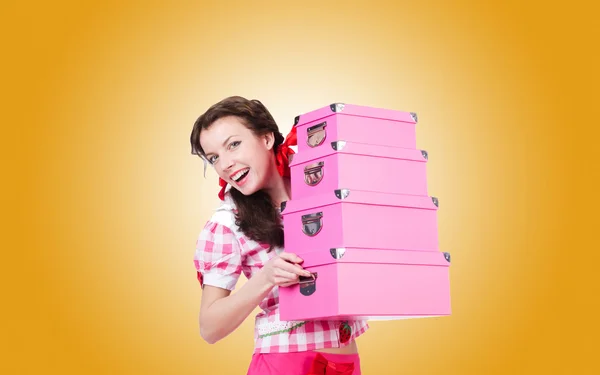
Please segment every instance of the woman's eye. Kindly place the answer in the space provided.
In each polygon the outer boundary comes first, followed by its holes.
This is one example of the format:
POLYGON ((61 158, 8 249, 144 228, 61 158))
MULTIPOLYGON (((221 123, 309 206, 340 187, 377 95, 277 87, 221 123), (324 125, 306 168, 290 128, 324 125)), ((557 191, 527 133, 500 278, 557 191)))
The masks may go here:
POLYGON ((215 162, 217 157, 216 156, 212 156, 208 159, 211 164, 215 164, 213 163, 215 162))
POLYGON ((235 141, 230 144, 230 148, 235 147, 236 147, 242 142, 240 141, 235 141))

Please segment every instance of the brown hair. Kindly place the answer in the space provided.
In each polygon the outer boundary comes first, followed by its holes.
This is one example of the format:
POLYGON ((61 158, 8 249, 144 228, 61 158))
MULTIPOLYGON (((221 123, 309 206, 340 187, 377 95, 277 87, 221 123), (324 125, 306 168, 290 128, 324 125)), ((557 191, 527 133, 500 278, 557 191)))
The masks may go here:
MULTIPOLYGON (((273 132, 275 138, 273 150, 276 153, 279 146, 283 143, 284 139, 273 117, 264 105, 258 99, 249 100, 239 96, 230 96, 213 105, 195 121, 190 138, 192 153, 199 156, 209 163, 200 143, 200 134, 202 130, 206 130, 218 119, 228 116, 235 116, 241 119, 243 124, 257 136, 261 136, 273 132)), ((232 186, 229 192, 237 208, 236 219, 236 224, 244 234, 255 241, 263 244, 267 244, 271 247, 283 247, 283 226, 278 212, 275 208, 269 195, 265 191, 260 190, 248 196, 244 195, 232 186)))

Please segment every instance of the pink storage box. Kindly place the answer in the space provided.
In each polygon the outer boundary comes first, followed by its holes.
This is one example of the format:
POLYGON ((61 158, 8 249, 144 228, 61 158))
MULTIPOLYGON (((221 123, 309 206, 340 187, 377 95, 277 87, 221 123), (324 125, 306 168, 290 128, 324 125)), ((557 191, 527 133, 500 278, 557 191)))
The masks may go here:
POLYGON ((372 145, 342 141, 335 141, 318 148, 295 154, 290 165, 292 186, 292 200, 333 191, 341 186, 351 190, 359 190, 427 196, 427 186, 426 163, 429 156, 425 150, 408 149, 395 147, 372 145))
POLYGON ((324 194, 320 194, 301 199, 293 199, 283 203, 281 208, 284 226, 285 246, 287 251, 302 254, 324 248, 341 247, 351 247, 381 249, 392 249, 430 251, 438 250, 438 233, 437 216, 438 200, 434 197, 370 192, 357 190, 337 189, 324 194))
POLYGON ((416 129, 417 117, 416 113, 340 103, 335 103, 328 106, 297 116, 293 125, 297 127, 298 147, 298 153, 314 148, 319 147, 326 143, 338 140, 416 149, 416 129))
POLYGON ((437 251, 420 251, 379 250, 356 248, 320 248, 315 251, 303 254, 303 267, 312 273, 313 277, 301 278, 300 283, 292 286, 279 288, 280 315, 282 320, 349 319, 390 320, 442 316, 451 315, 449 271, 450 254, 437 251))

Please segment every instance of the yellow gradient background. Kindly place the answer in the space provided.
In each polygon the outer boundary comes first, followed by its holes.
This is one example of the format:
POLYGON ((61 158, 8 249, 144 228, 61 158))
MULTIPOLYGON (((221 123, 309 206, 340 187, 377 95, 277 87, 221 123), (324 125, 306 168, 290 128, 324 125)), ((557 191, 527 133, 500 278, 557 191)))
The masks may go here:
POLYGON ((335 101, 418 112, 418 147, 429 151, 428 178, 430 194, 440 198, 439 222, 441 247, 452 254, 451 272, 453 316, 439 319, 371 323, 371 330, 359 340, 364 374, 598 374, 599 310, 598 183, 598 27, 594 9, 577 1, 563 2, 421 2, 335 1, 223 2, 33 2, 7 2, 2 10, 3 225, 1 374, 245 374, 252 350, 253 317, 223 341, 211 346, 200 339, 197 321, 200 294, 192 261, 196 236, 218 202, 216 174, 210 169, 204 179, 201 160, 190 154, 189 136, 194 120, 211 104, 231 94, 261 99, 287 134, 295 116, 335 101))

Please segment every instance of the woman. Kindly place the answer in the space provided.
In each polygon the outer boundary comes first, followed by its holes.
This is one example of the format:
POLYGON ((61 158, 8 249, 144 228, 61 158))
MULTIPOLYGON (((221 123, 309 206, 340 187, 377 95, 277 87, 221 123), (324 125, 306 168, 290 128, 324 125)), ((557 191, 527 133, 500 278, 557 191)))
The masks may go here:
POLYGON ((233 96, 216 103, 196 120, 190 137, 192 152, 214 167, 219 177, 221 203, 199 234, 194 259, 198 279, 203 290, 199 316, 200 334, 208 343, 216 343, 234 331, 258 305, 263 310, 255 318, 254 350, 248 374, 277 374, 296 375, 319 374, 360 374, 360 361, 355 339, 368 329, 367 321, 280 321, 279 316, 278 288, 294 285, 301 275, 310 275, 302 266, 303 260, 295 254, 284 251, 282 219, 279 209, 281 203, 291 199, 291 186, 288 157, 295 152, 288 147, 296 144, 295 127, 285 141, 272 116, 260 101, 233 96), (235 293, 231 294, 242 271, 249 280, 235 293))

